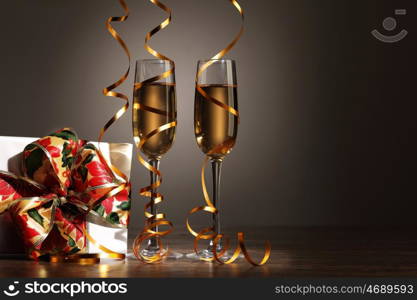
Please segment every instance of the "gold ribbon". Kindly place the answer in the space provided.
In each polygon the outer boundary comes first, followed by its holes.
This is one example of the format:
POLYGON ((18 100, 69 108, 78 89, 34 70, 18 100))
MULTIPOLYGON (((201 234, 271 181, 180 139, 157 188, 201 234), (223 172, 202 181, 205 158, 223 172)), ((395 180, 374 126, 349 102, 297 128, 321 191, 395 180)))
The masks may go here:
MULTIPOLYGON (((226 260, 221 259, 221 258, 229 248, 229 239, 222 234, 215 234, 215 227, 207 227, 198 232, 193 229, 189 222, 189 216, 200 211, 204 211, 213 214, 218 214, 218 209, 215 208, 209 197, 205 181, 205 169, 209 159, 209 155, 219 150, 219 148, 226 147, 228 145, 218 145, 208 152, 204 160, 201 173, 201 181, 203 193, 206 205, 193 208, 188 213, 186 221, 186 226, 189 232, 195 237, 194 242, 194 250, 198 255, 198 243, 200 239, 208 240, 213 239, 213 245, 212 250, 213 254, 213 258, 200 258, 201 260, 210 261, 216 261, 222 264, 230 264, 236 260, 241 252, 249 263, 255 266, 259 266, 264 264, 269 260, 271 249, 270 241, 265 241, 265 250, 263 258, 259 262, 255 262, 251 257, 246 249, 243 232, 238 232, 237 235, 238 244, 231 257, 226 260), (221 251, 217 254, 217 245, 221 239, 226 240, 221 251)), ((241 17, 242 22, 239 33, 237 35, 227 47, 221 50, 199 68, 195 79, 196 89, 205 99, 215 105, 217 105, 239 119, 239 112, 235 109, 210 96, 203 90, 201 85, 198 83, 198 79, 207 68, 214 63, 214 60, 221 59, 224 55, 230 51, 240 38, 243 32, 244 13, 242 8, 236 0, 229 0, 238 11, 241 17)))
MULTIPOLYGON (((129 101, 128 97, 124 94, 118 92, 112 91, 116 88, 122 84, 127 78, 130 72, 130 67, 131 57, 130 52, 126 44, 111 24, 113 22, 123 22, 128 19, 129 13, 129 9, 127 5, 124 0, 118 0, 123 9, 126 14, 120 17, 109 17, 106 21, 105 25, 108 31, 113 38, 118 41, 121 46, 126 54, 128 58, 128 67, 125 73, 114 83, 103 89, 102 93, 106 96, 118 98, 124 100, 125 104, 120 108, 104 126, 100 131, 98 139, 98 150, 99 155, 103 156, 100 148, 100 144, 106 131, 118 120, 125 114, 129 107, 129 101)), ((122 178, 127 182, 127 177, 116 167, 110 163, 110 167, 118 176, 122 178)))
POLYGON ((97 254, 76 254, 72 255, 49 255, 45 257, 46 260, 53 263, 57 263, 68 262, 77 263, 83 265, 96 264, 100 262, 100 259, 101 255, 97 254))
POLYGON ((119 119, 128 110, 129 104, 129 100, 127 96, 123 94, 118 92, 114 92, 113 90, 122 84, 127 78, 129 74, 130 70, 130 63, 131 59, 130 52, 127 47, 127 46, 120 36, 110 23, 115 22, 124 22, 128 18, 129 14, 129 10, 124 0, 119 0, 120 5, 124 8, 125 15, 118 17, 110 17, 107 19, 105 24, 108 31, 114 39, 116 39, 123 49, 126 54, 128 58, 129 65, 124 75, 123 75, 114 83, 107 87, 103 89, 102 93, 106 96, 118 98, 123 100, 126 102, 112 117, 104 126, 100 131, 98 140, 99 145, 105 133, 111 125, 119 119))
MULTIPOLYGON (((134 141, 137 148, 137 160, 148 170, 157 175, 157 180, 151 185, 141 188, 139 194, 142 196, 150 198, 150 200, 144 207, 144 214, 146 218, 145 226, 135 239, 133 243, 133 253, 138 259, 146 263, 152 263, 159 262, 168 254, 168 248, 164 251, 161 238, 171 233, 173 229, 173 225, 166 217, 163 213, 152 214, 147 210, 151 207, 163 201, 163 195, 157 192, 153 193, 152 191, 160 186, 162 182, 162 176, 161 172, 148 163, 141 155, 140 151, 145 143, 153 136, 176 126, 178 122, 174 121, 158 127, 150 132, 145 137, 140 137, 139 132, 136 126, 133 127, 133 131, 134 141), (152 237, 156 238, 156 240, 161 251, 153 256, 149 257, 143 256, 140 251, 142 243, 152 237), (167 230, 157 231, 153 230, 158 226, 167 226, 167 230)), ((174 74, 175 66, 174 62, 169 58, 150 47, 148 43, 155 34, 169 25, 171 21, 171 9, 157 0, 149 0, 154 4, 166 12, 168 16, 165 20, 146 34, 144 48, 152 55, 157 58, 168 61, 174 66, 163 73, 145 80, 134 85, 134 93, 145 85, 164 79, 174 74)), ((159 114, 166 115, 166 112, 150 107, 141 104, 135 101, 133 108, 133 122, 137 121, 138 110, 142 110, 159 114)))
MULTIPOLYGON (((119 17, 110 17, 106 20, 105 25, 110 34, 122 47, 128 58, 128 67, 126 71, 117 81, 103 89, 102 92, 105 96, 118 98, 125 101, 125 103, 106 123, 103 128, 101 128, 98 139, 98 154, 103 157, 100 147, 100 144, 107 130, 118 120, 125 114, 129 107, 129 98, 123 93, 112 91, 121 85, 127 78, 130 72, 130 67, 131 57, 130 52, 126 44, 111 24, 113 22, 124 22, 129 17, 129 9, 124 0, 118 0, 123 9, 125 14, 119 17)), ((98 243, 84 228, 83 231, 89 241, 105 253, 99 253, 99 257, 104 258, 121 259, 125 259, 125 254, 115 252, 98 243)), ((123 179, 124 183, 109 192, 94 203, 94 206, 111 196, 115 195, 129 185, 127 176, 109 161, 109 166, 113 172, 123 179)), ((80 256, 80 262, 85 261, 85 257, 80 256)), ((97 262, 94 257, 93 259, 87 261, 97 262)), ((88 211, 89 213, 93 207, 88 207, 88 211)), ((68 260, 73 262, 73 259, 68 260)))

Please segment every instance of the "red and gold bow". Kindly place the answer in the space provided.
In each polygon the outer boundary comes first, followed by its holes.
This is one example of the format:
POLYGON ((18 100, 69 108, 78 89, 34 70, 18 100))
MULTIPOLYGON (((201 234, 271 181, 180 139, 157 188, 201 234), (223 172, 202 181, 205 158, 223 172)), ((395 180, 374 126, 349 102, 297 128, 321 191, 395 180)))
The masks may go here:
MULTIPOLYGON (((129 197, 130 185, 125 175, 120 175, 113 172, 101 153, 94 145, 78 138, 75 132, 70 129, 66 128, 38 140, 26 146, 23 152, 22 169, 24 176, 22 177, 0 170, 0 213, 9 211, 19 230, 31 257, 36 259, 43 255, 56 255, 64 257, 81 251, 87 246, 87 239, 94 243, 94 239, 86 232, 86 215, 93 214, 102 218, 110 227, 126 227, 129 221, 130 203, 129 197)), ((107 253, 106 257, 124 258, 124 256, 99 245, 100 249, 107 253)))

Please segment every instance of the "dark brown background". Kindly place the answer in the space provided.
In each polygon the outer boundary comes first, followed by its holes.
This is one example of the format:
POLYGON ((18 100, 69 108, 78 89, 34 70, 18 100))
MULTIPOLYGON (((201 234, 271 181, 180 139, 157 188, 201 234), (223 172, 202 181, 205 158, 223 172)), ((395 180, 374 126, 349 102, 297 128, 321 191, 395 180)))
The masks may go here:
MULTIPOLYGON (((390 226, 417 225, 416 158, 416 8, 415 1, 269 0, 240 0, 246 12, 246 33, 228 57, 237 59, 240 111, 242 116, 237 146, 225 161, 222 190, 224 221, 227 226, 300 225, 386 225, 390 226), (409 35, 397 44, 384 44, 371 36, 370 31, 376 28, 387 35, 381 25, 385 17, 392 16, 395 8, 406 8, 409 14, 397 18, 399 29, 408 29, 409 35)), ((0 49, 1 67, 1 102, 0 135, 40 136, 64 126, 74 126, 82 138, 97 139, 99 130, 122 103, 101 95, 101 89, 116 80, 127 68, 127 59, 119 46, 105 30, 104 21, 109 16, 121 15, 122 11, 116 0, 16 0, 2 2, 2 40, 0 49)), ((162 160, 162 170, 165 176, 162 191, 167 196, 162 208, 176 225, 183 225, 186 211, 203 202, 199 179, 202 156, 193 138, 193 83, 197 59, 210 57, 229 42, 239 29, 239 16, 227 0, 165 0, 166 4, 173 9, 173 23, 151 41, 153 47, 175 60, 177 67, 178 133, 174 147, 162 160)), ((126 23, 115 25, 130 47, 134 59, 151 57, 143 48, 144 34, 164 19, 165 14, 147 1, 128 1, 132 14, 126 23)), ((108 141, 131 142, 130 111, 121 121, 114 125, 107 136, 108 141)), ((133 181, 135 189, 148 183, 148 177, 143 168, 134 162, 133 181)), ((140 213, 144 200, 134 195, 132 226, 138 227, 142 220, 140 213)), ((120 90, 131 96, 133 81, 131 76, 120 90)))

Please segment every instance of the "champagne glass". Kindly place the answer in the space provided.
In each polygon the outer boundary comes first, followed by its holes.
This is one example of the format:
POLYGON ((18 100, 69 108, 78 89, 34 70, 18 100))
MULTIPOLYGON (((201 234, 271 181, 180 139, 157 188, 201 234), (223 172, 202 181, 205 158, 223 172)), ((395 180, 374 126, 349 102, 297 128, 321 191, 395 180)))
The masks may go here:
MULTIPOLYGON (((157 128, 165 124, 176 121, 177 113, 176 104, 175 76, 174 72, 167 77, 155 81, 151 79, 166 72, 174 67, 173 61, 155 59, 145 59, 136 61, 135 84, 146 81, 140 88, 134 90, 134 107, 141 107, 133 110, 132 120, 134 133, 138 135, 141 140, 157 128)), ((147 158, 150 165, 159 170, 161 157, 168 152, 174 142, 175 134, 175 126, 162 131, 152 136, 145 142, 140 150, 147 158)), ((161 254, 164 250, 159 248, 158 237, 150 237, 147 244, 141 251, 141 255, 145 257, 154 257, 157 253, 161 254)), ((152 191, 150 213, 155 217, 158 213, 157 208, 154 202, 155 198, 154 194, 158 192, 155 187, 152 191)), ((158 181, 158 176, 154 172, 150 172, 150 181, 151 185, 158 181)), ((158 227, 151 229, 158 232, 158 227)))
MULTIPOLYGON (((198 60, 197 73, 201 67, 209 63, 210 65, 198 76, 195 94, 194 119, 194 130, 197 143, 202 152, 209 157, 212 169, 213 184, 213 188, 211 200, 214 206, 219 210, 220 204, 220 184, 221 170, 223 159, 232 149, 236 141, 238 126, 238 117, 219 105, 206 98, 208 96, 238 111, 237 86, 235 61, 227 59, 221 59, 217 60, 198 60), (197 90, 197 85, 204 91, 206 95, 204 95, 197 90)), ((211 240, 208 248, 201 251, 197 255, 193 254, 187 256, 192 257, 213 258, 213 240, 211 240)), ((213 214, 212 225, 216 234, 220 234, 221 226, 219 214, 213 214)), ((217 252, 222 251, 222 241, 217 244, 217 252)), ((225 259, 230 257, 227 252, 221 257, 225 259)))

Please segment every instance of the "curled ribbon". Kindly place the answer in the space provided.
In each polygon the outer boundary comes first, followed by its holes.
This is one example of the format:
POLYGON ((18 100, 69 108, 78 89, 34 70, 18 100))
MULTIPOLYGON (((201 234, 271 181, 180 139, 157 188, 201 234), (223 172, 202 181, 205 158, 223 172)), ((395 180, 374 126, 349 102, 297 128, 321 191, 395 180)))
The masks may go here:
POLYGON ((129 106, 129 100, 127 96, 123 94, 118 92, 114 92, 113 90, 122 84, 127 78, 129 74, 130 70, 130 63, 131 59, 130 52, 127 46, 115 29, 111 25, 112 22, 124 22, 128 18, 129 14, 129 10, 124 0, 119 0, 120 5, 124 8, 125 15, 118 17, 110 17, 107 19, 105 24, 108 31, 112 36, 121 46, 127 55, 128 59, 129 66, 124 75, 123 75, 114 83, 107 87, 103 89, 102 93, 106 96, 118 98, 123 100, 126 102, 123 107, 119 109, 105 125, 100 131, 98 140, 99 144, 102 140, 105 133, 111 125, 119 119, 128 110, 129 106))
MULTIPOLYGON (((249 263, 255 266, 259 266, 264 264, 269 260, 271 249, 270 241, 265 241, 265 250, 263 258, 259 262, 255 262, 251 257, 246 249, 243 232, 238 232, 237 235, 238 244, 231 257, 227 261, 220 258, 225 254, 229 247, 229 239, 222 234, 216 234, 214 227, 207 227, 198 232, 193 229, 189 222, 189 216, 198 212, 203 211, 213 214, 218 214, 218 209, 215 208, 209 197, 205 181, 205 170, 211 153, 218 152, 223 147, 227 147, 227 145, 218 145, 208 152, 203 162, 201 174, 201 181, 203 193, 206 205, 193 208, 188 213, 186 221, 186 226, 189 232, 195 237, 194 242, 194 251, 198 254, 198 243, 200 239, 209 240, 213 239, 213 244, 212 248, 213 256, 212 258, 200 258, 201 260, 210 261, 216 261, 221 264, 230 264, 236 260, 241 252, 249 263), (217 250, 217 246, 221 238, 222 239, 226 240, 222 249, 218 254, 217 250)), ((198 81, 203 72, 214 63, 214 60, 220 59, 231 50, 240 38, 243 32, 244 13, 242 8, 236 0, 229 0, 238 11, 241 17, 242 22, 240 31, 228 46, 220 51, 200 67, 195 78, 196 89, 205 99, 215 105, 219 106, 233 115, 239 120, 239 112, 232 107, 208 95, 202 88, 198 81)))
MULTIPOLYGON (((101 128, 98 139, 98 154, 102 156, 100 145, 107 130, 118 120, 125 114, 129 107, 129 98, 123 93, 112 91, 121 85, 127 78, 130 72, 130 67, 131 57, 130 52, 126 44, 111 24, 113 22, 123 22, 127 20, 129 15, 129 9, 124 0, 118 0, 123 9, 125 14, 119 17, 110 17, 106 20, 105 25, 110 34, 122 47, 128 58, 128 67, 126 71, 117 81, 103 89, 102 92, 105 96, 118 98, 125 101, 125 103, 106 123, 103 128, 101 128)), ((84 230, 84 233, 89 241, 104 252, 99 255, 102 257, 117 259, 124 259, 125 255, 122 253, 117 253, 97 243, 93 237, 84 230)), ((125 186, 130 185, 128 179, 124 173, 120 171, 117 167, 110 163, 109 166, 113 172, 119 176, 125 186)), ((107 196, 111 196, 116 194, 121 191, 124 187, 121 186, 109 192, 107 196)))
MULTIPOLYGON (((152 237, 156 238, 159 248, 164 249, 161 238, 172 232, 173 228, 173 224, 169 221, 163 213, 158 213, 154 215, 147 210, 163 201, 163 195, 157 192, 152 192, 162 184, 162 175, 160 171, 151 165, 140 155, 140 151, 145 143, 153 136, 176 126, 178 122, 174 121, 165 124, 156 128, 144 136, 140 137, 138 127, 133 125, 133 131, 134 141, 137 148, 137 159, 145 168, 157 176, 157 180, 151 185, 141 188, 139 194, 151 199, 144 207, 144 214, 146 218, 145 226, 135 239, 133 243, 133 251, 135 256, 140 260, 146 263, 152 263, 159 262, 167 255, 168 251, 161 251, 154 255, 149 257, 141 254, 140 250, 142 243, 152 237), (153 230, 159 226, 167 226, 167 230, 159 231, 153 230)), ((152 55, 157 58, 164 60, 169 61, 173 67, 163 73, 145 80, 134 85, 134 92, 136 92, 144 86, 151 83, 168 77, 174 73, 175 65, 171 59, 150 47, 148 43, 155 34, 169 25, 171 21, 171 9, 157 0, 149 0, 154 4, 166 12, 168 16, 164 21, 147 33, 145 40, 144 48, 152 55)), ((141 104, 135 100, 133 107, 133 123, 138 122, 137 116, 139 110, 142 110, 166 116, 166 112, 141 104)))

